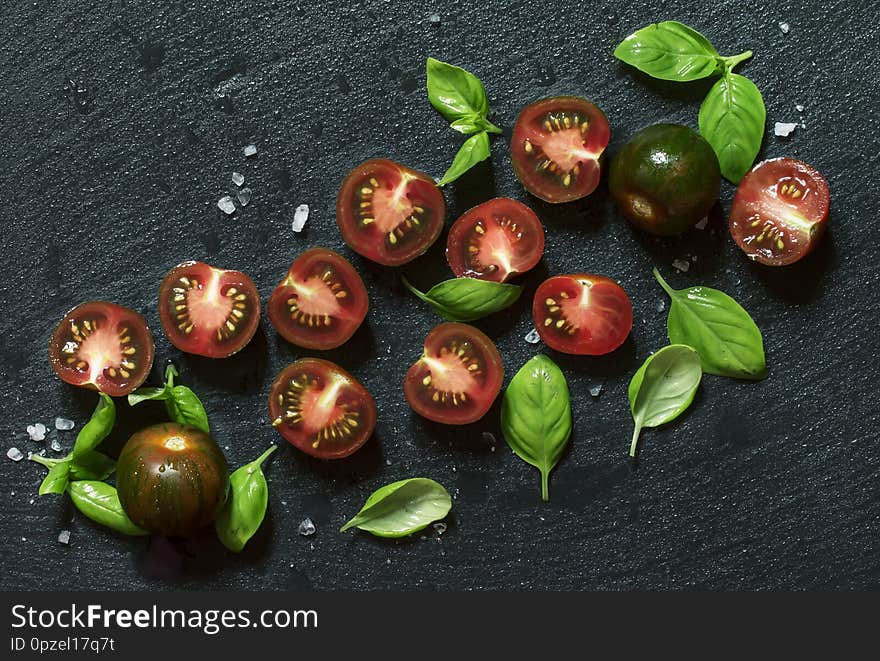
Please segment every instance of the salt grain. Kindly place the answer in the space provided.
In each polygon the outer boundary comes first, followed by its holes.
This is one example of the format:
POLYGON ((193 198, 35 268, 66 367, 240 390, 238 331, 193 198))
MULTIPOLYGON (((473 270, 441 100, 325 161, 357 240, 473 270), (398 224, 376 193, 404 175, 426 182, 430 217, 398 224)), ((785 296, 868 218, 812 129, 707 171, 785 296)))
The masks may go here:
POLYGON ((74 421, 64 418, 60 417, 56 417, 54 422, 56 430, 62 431, 66 431, 71 430, 75 427, 74 421))
POLYGON ((605 387, 601 384, 597 384, 599 385, 594 386, 589 389, 590 395, 594 398, 598 398, 602 393, 605 387))
POLYGON ((662 300, 658 301, 657 306, 656 305, 657 312, 662 312, 666 309, 666 304, 665 300, 660 299, 662 300))
POLYGON ((441 19, 440 15, 435 13, 436 14, 430 14, 428 18, 429 22, 434 23, 438 23, 442 20, 441 19))
POLYGON ((309 206, 306 204, 301 204, 295 209, 294 216, 292 223, 292 230, 297 233, 302 231, 309 217, 309 206))
POLYGON ((50 445, 52 451, 56 452, 60 452, 62 451, 62 447, 58 439, 57 438, 53 438, 50 445))
POLYGON ((231 177, 232 181, 235 186, 240 186, 245 182, 245 177, 241 173, 237 172, 233 172, 231 177))
POLYGON ((217 204, 218 208, 226 214, 230 215, 234 213, 236 209, 235 204, 232 198, 228 195, 219 199, 217 204))
POLYGON ((59 543, 64 544, 69 544, 71 533, 67 530, 62 530, 59 534, 57 539, 59 543))
POLYGON ((788 34, 790 30, 790 25, 786 22, 779 22, 778 25, 783 34, 788 34))
POLYGON ((798 112, 802 112, 805 110, 805 106, 801 105, 802 104, 797 104, 795 107, 798 112))
POLYGON ((707 226, 708 222, 708 216, 706 216, 698 221, 695 225, 696 228, 700 230, 704 230, 707 226))
POLYGON ((389 459, 387 459, 385 463, 386 463, 386 466, 391 466, 392 464, 391 460, 389 459))
POLYGON ((243 151, 245 157, 254 157, 257 153, 257 148, 254 144, 250 144, 245 146, 243 151))
POLYGON ((314 524, 310 518, 304 518, 300 523, 298 527, 298 533, 303 536, 308 536, 312 535, 316 532, 316 528, 314 524))
POLYGON ((778 137, 786 137, 790 136, 793 131, 797 128, 797 123, 776 122, 774 126, 774 135, 778 137))
POLYGON ((673 268, 677 269, 681 272, 687 272, 690 267, 690 262, 686 260, 682 259, 675 259, 672 263, 673 268))
POLYGON ((247 205, 250 201, 252 197, 252 190, 246 187, 237 192, 237 197, 240 203, 243 207, 247 205))
POLYGON ((540 340, 540 336, 534 327, 524 338, 527 343, 533 344, 537 344, 540 340))
POLYGON ((13 461, 17 462, 23 460, 24 456, 20 450, 15 447, 11 447, 7 453, 7 457, 13 461))
POLYGON ((43 441, 45 438, 47 429, 45 425, 41 423, 35 423, 37 424, 27 426, 26 430, 29 436, 32 441, 43 441))

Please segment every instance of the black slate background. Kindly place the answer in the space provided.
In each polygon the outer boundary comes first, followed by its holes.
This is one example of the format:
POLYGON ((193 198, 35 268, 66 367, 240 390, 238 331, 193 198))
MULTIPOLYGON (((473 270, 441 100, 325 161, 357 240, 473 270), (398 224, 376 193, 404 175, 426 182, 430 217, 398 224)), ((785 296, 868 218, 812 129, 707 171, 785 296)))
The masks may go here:
MULTIPOLYGON (((9 589, 461 589, 870 588, 880 582, 877 423, 877 240, 878 90, 868 63, 879 59, 869 0, 632 3, 606 0, 566 8, 521 1, 320 3, 78 2, 6 3, 0 15, 0 188, 3 406, 0 466, 0 586, 9 589), (458 430, 429 423, 410 413, 399 383, 437 317, 401 288, 398 272, 369 263, 345 248, 333 219, 340 179, 363 158, 386 156, 440 176, 461 142, 425 99, 423 64, 427 54, 465 66, 484 80, 498 124, 509 131, 519 109, 536 98, 557 94, 583 94, 605 109, 612 127, 611 155, 640 127, 663 120, 696 126, 698 105, 710 83, 658 85, 617 63, 610 54, 621 37, 649 22, 673 17, 704 31, 725 55, 752 48, 757 57, 741 68, 763 91, 769 117, 763 157, 796 156, 819 167, 832 187, 831 229, 816 254, 794 267, 773 270, 748 263, 729 238, 724 220, 734 187, 723 185, 720 210, 708 228, 671 241, 636 234, 615 214, 605 184, 587 200, 555 208, 529 197, 514 179, 504 138, 493 140, 493 160, 445 190, 450 218, 497 194, 531 203, 547 226, 547 250, 540 268, 521 279, 527 290, 516 307, 477 324, 497 341, 509 377, 537 350, 522 340, 533 325, 528 309, 535 286, 549 274, 585 270, 617 278, 631 295, 637 319, 630 339, 617 353, 599 359, 552 355, 570 378, 576 425, 570 451, 551 477, 551 502, 540 503, 538 473, 509 452, 498 429, 498 405, 483 422, 458 430), (24 427, 62 415, 84 423, 96 396, 58 382, 46 360, 47 338, 68 307, 100 297, 142 310, 158 341, 154 381, 169 358, 203 399, 232 465, 240 465, 279 439, 266 423, 265 397, 274 374, 304 352, 281 341, 266 320, 247 351, 222 363, 179 354, 161 332, 155 307, 156 288, 167 269, 184 259, 200 259, 251 273, 265 301, 295 255, 316 244, 343 251, 365 278, 372 302, 368 321, 347 346, 325 354, 359 377, 376 397, 381 413, 374 440, 351 459, 325 465, 283 445, 268 469, 271 512, 262 530, 240 557, 225 551, 210 535, 183 543, 117 537, 90 524, 61 497, 35 498, 43 468, 4 457, 9 446, 36 451, 24 427), (771 378, 755 384, 706 376, 693 408, 674 425, 644 432, 642 462, 635 471, 626 457, 632 427, 625 393, 629 377, 648 354, 666 344, 662 293, 649 274, 656 264, 675 287, 703 283, 731 293, 751 312, 764 334, 771 378), (416 474, 438 479, 456 495, 448 532, 396 542, 336 531, 375 487, 416 474), (227 218, 216 209, 236 169, 255 193, 250 206, 227 218), (302 202, 313 209, 305 233, 291 233, 292 210, 302 202), (773 121, 806 121, 789 140, 772 136, 773 121), (297 524, 308 515, 319 529, 312 538, 297 535, 297 524), (671 269, 673 258, 697 255, 686 275, 671 269), (253 141, 260 154, 245 160, 241 148, 253 141), (61 529, 73 531, 69 547, 55 541, 61 529), (495 450, 482 440, 484 430, 499 438, 495 450), (606 390, 595 400, 587 388, 602 383, 606 390)), ((403 270, 425 287, 445 276, 444 236, 426 257, 403 270)), ((161 418, 161 407, 130 410, 121 402, 115 449, 138 427, 161 418)), ((59 434, 66 450, 75 436, 59 434)))

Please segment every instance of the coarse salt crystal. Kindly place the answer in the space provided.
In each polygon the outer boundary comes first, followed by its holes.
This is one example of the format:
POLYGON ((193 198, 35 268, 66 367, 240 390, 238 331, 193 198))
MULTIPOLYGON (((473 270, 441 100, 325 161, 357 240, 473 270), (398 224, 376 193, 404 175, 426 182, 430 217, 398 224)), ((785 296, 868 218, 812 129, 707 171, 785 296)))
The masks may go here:
POLYGON ((308 536, 312 535, 316 532, 316 528, 314 524, 310 518, 304 518, 300 523, 298 527, 298 531, 300 535, 304 536, 308 536))
POLYGON ((602 393, 605 387, 601 384, 597 384, 599 385, 594 386, 589 389, 590 395, 594 398, 598 398, 602 393))
POLYGON ((32 425, 28 425, 26 428, 27 433, 32 441, 44 441, 47 429, 45 425, 41 423, 37 423, 32 425))
POLYGON ((232 181, 235 186, 240 186, 245 182, 245 177, 241 173, 237 172, 233 172, 231 177, 232 181))
POLYGON ((62 530, 59 534, 57 539, 59 543, 64 544, 69 544, 71 534, 69 530, 62 530))
POLYGON ((797 123, 776 122, 774 126, 774 135, 778 137, 788 137, 797 127, 797 123))
POLYGON ((665 310, 666 304, 665 300, 660 299, 657 304, 656 308, 658 312, 662 312, 665 310))
POLYGON ((254 144, 250 144, 245 146, 243 151, 245 157, 251 157, 257 155, 257 148, 254 144))
POLYGON ((295 210, 292 225, 292 231, 297 232, 301 232, 307 222, 309 215, 309 206, 306 204, 300 204, 295 210))
POLYGON ((798 112, 802 112, 805 110, 805 106, 800 104, 797 104, 795 107, 798 112))
POLYGON ((699 220, 695 225, 696 228, 700 230, 704 230, 707 226, 708 222, 708 216, 706 216, 699 220))
POLYGON ((74 421, 64 418, 60 417, 56 417, 54 422, 56 430, 63 431, 72 430, 75 426, 74 421))
POLYGON ((240 203, 243 207, 247 205, 250 201, 252 197, 252 190, 247 187, 242 189, 237 193, 237 197, 240 203))
POLYGON ((785 22, 779 22, 778 24, 779 28, 783 33, 784 34, 788 34, 790 30, 790 26, 789 23, 785 22))
POLYGON ((62 451, 62 447, 58 439, 57 438, 53 438, 50 444, 51 450, 55 452, 60 452, 62 451))
POLYGON ((527 343, 533 344, 537 344, 540 340, 540 336, 534 327, 524 338, 527 343))
POLYGON ((682 272, 687 272, 690 267, 690 262, 686 260, 682 259, 676 259, 672 262, 672 266, 676 269, 682 272))
POLYGON ((430 14, 428 18, 429 22, 434 23, 439 23, 441 19, 440 15, 438 14, 430 14))
POLYGON ((229 215, 233 214, 236 210, 234 201, 231 197, 227 195, 219 199, 217 204, 218 208, 226 214, 229 215))

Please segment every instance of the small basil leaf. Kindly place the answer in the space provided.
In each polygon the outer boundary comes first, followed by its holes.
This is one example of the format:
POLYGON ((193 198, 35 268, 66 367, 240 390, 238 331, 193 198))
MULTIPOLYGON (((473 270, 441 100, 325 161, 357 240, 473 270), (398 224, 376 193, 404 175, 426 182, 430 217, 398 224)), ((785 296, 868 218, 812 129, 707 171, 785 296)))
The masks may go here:
POLYGON ((52 466, 40 486, 38 492, 39 495, 54 494, 63 494, 68 484, 69 462, 63 461, 52 466))
POLYGON ((450 128, 464 134, 470 134, 484 129, 481 125, 481 117, 474 115, 468 115, 454 121, 450 124, 450 128))
POLYGON ((185 386, 179 385, 171 388, 171 396, 165 402, 169 417, 175 422, 195 427, 206 433, 210 433, 207 414, 201 402, 192 390, 185 386))
POLYGON ((425 478, 410 478, 381 487, 369 497, 360 512, 341 528, 340 533, 355 527, 381 537, 394 538, 406 536, 423 529, 433 522, 445 517, 453 505, 449 494, 443 486, 433 480, 425 478))
POLYGON ((116 466, 116 461, 98 451, 94 450, 71 460, 70 467, 70 479, 75 480, 103 480, 110 476, 114 471, 116 466))
POLYGON ((639 436, 643 428, 655 427, 674 420, 691 404, 701 380, 702 373, 699 354, 692 347, 677 344, 665 347, 649 357, 634 375, 629 385, 628 392, 630 406, 635 426, 630 449, 630 456, 635 457, 639 436))
POLYGON ((74 504, 80 512, 93 521, 126 535, 144 535, 148 533, 134 524, 129 518, 121 506, 116 488, 104 482, 88 480, 81 480, 68 483, 67 490, 74 504))
POLYGON ((79 432, 70 456, 74 459, 94 449, 108 436, 115 422, 115 405, 112 399, 104 393, 100 393, 99 401, 90 419, 79 432))
POLYGON ((718 70, 721 57, 705 36, 685 25, 675 21, 666 21, 658 24, 651 24, 637 31, 623 40, 614 51, 615 57, 655 78, 673 81, 692 81, 710 76, 718 70))
POLYGON ((701 105, 698 121, 700 133, 712 146, 718 158, 723 176, 733 183, 738 183, 753 164, 762 143, 766 117, 766 109, 760 92, 753 82, 743 76, 725 71, 724 75, 712 87, 701 105))
POLYGON ((268 486, 262 470, 262 464, 278 448, 274 444, 256 460, 239 468, 231 474, 229 495, 222 511, 215 520, 215 529, 219 539, 226 547, 235 552, 240 552, 249 540, 258 530, 264 519, 268 502, 268 486))
POLYGON ((667 321, 668 335, 671 343, 688 345, 698 350, 703 372, 716 375, 755 380, 766 378, 767 370, 761 332, 749 314, 732 298, 723 292, 707 287, 700 286, 679 290, 672 289, 655 268, 652 273, 672 300, 667 321))
POLYGON ((442 186, 447 184, 457 179, 468 170, 472 167, 490 156, 490 149, 488 135, 486 131, 482 131, 467 139, 456 155, 452 164, 440 180, 437 185, 442 186))
POLYGON ((478 78, 464 69, 429 57, 426 64, 428 97, 433 107, 445 117, 450 123, 468 116, 485 116, 488 111, 488 100, 484 87, 478 78))
POLYGON ((538 355, 528 361, 513 378, 504 395, 501 414, 501 426, 507 443, 520 458, 539 469, 541 476, 542 500, 548 500, 548 476, 558 462, 569 440, 572 424, 569 392, 566 380, 558 366, 546 356, 538 355))
POLYGON ((160 388, 150 387, 141 387, 134 392, 129 394, 127 399, 129 406, 134 406, 144 401, 153 400, 166 400, 169 396, 168 389, 165 387, 160 388))
POLYGON ((513 304, 519 297, 522 291, 521 286, 463 277, 450 279, 437 284, 425 293, 418 291, 405 277, 401 279, 407 288, 420 299, 429 304, 445 319, 460 322, 476 320, 506 308, 513 304))

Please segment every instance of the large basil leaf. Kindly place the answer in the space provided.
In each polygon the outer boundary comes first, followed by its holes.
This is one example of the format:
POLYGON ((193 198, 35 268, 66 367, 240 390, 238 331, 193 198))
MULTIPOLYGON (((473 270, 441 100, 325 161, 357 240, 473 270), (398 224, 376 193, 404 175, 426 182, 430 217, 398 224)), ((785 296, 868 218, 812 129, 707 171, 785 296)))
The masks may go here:
POLYGON ((762 143, 766 117, 766 109, 760 92, 753 82, 743 76, 725 70, 724 74, 709 91, 702 104, 699 113, 699 129, 701 134, 712 146, 718 158, 723 176, 733 183, 738 183, 753 164, 762 143))
POLYGON ((655 78, 673 81, 690 81, 710 76, 718 70, 722 61, 718 53, 706 37, 691 28, 676 21, 667 21, 656 24, 651 24, 637 31, 623 40, 614 51, 615 57, 655 78))
POLYGON ((410 478, 381 487, 368 498, 360 512, 341 528, 340 533, 355 527, 381 537, 394 538, 408 535, 423 529, 432 522, 444 518, 453 506, 449 493, 443 486, 433 480, 425 478, 410 478))
POLYGON ((479 319, 508 307, 518 299, 522 291, 522 286, 464 277, 450 279, 437 284, 424 293, 415 288, 405 277, 401 280, 409 290, 423 301, 429 304, 446 320, 463 322, 479 319))
POLYGON ((523 460, 539 469, 541 474, 542 500, 548 500, 548 476, 562 455, 571 433, 572 419, 568 386, 564 376, 556 364, 544 355, 537 355, 528 361, 513 378, 504 395, 501 414, 501 425, 504 436, 512 450, 523 460))
POLYGON ((480 131, 466 140, 457 153, 450 167, 438 182, 438 186, 442 186, 451 182, 459 178, 465 172, 478 163, 484 160, 490 156, 490 147, 487 131, 480 131))
POLYGON ((258 530, 264 519, 268 503, 268 486, 261 466, 278 447, 273 445, 257 459, 239 468, 231 474, 229 495, 226 503, 215 521, 215 529, 219 539, 226 547, 235 552, 240 552, 249 540, 258 530))
POLYGON ((115 422, 115 405, 112 399, 104 393, 100 393, 98 403, 90 419, 83 427, 78 434, 70 456, 73 460, 94 450, 109 434, 115 422))
POLYGON ((121 506, 116 488, 104 482, 87 480, 70 482, 67 486, 67 490, 74 504, 85 516, 98 523, 126 535, 145 535, 149 533, 134 524, 129 518, 121 506))
POLYGON ((672 289, 655 268, 654 276, 672 300, 667 321, 669 339, 671 343, 689 345, 699 352, 703 372, 716 375, 755 380, 766 378, 767 370, 761 332, 751 317, 733 298, 722 292, 708 287, 698 286, 680 290, 672 289))
POLYGON ((427 90, 430 104, 450 122, 454 122, 463 118, 486 115, 489 108, 486 92, 480 80, 469 72, 459 67, 429 57, 426 64, 427 82, 427 90))
POLYGON ((690 346, 675 344, 666 347, 649 357, 634 375, 629 385, 628 394, 631 411, 635 426, 630 449, 630 456, 635 457, 641 429, 653 427, 672 421, 690 406, 701 380, 702 373, 699 354, 690 346))

